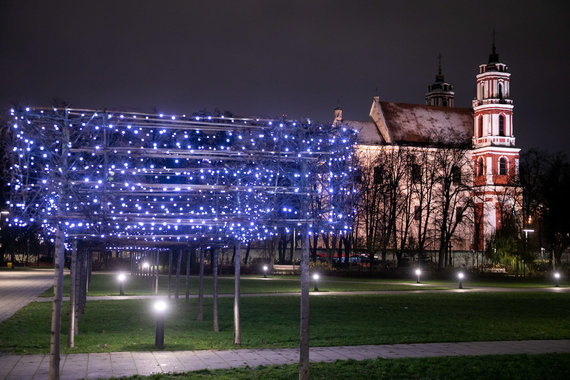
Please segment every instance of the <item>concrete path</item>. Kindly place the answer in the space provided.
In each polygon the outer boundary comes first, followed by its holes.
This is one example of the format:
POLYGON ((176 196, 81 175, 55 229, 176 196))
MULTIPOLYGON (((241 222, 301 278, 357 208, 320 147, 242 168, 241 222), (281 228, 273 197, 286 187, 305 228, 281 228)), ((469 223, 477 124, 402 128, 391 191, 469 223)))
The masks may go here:
MULTIPOLYGON (((21 308, 33 301, 48 288, 53 285, 54 277, 53 269, 40 269, 31 271, 12 270, 0 271, 0 323, 15 313, 21 308)), ((51 297, 46 299, 51 302, 51 297)))
MULTIPOLYGON (((161 373, 240 367, 253 367, 271 365, 297 364, 299 353, 298 349, 251 349, 187 351, 123 352, 61 355, 61 379, 103 378, 161 373)), ((537 341, 509 341, 381 345, 321 347, 311 347, 310 352, 310 362, 331 362, 350 359, 359 360, 382 358, 386 359, 449 356, 561 353, 570 353, 570 340, 541 340, 537 341)), ((49 372, 49 355, 5 355, 0 357, 0 379, 47 379, 49 372)))

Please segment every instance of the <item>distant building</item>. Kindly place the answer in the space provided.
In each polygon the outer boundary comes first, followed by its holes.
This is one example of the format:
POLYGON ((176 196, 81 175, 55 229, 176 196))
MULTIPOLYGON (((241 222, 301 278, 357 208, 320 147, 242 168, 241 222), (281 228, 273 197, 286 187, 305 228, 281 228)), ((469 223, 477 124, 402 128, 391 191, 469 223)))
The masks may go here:
MULTIPOLYGON (((420 246, 437 259, 436 253, 445 242, 447 249, 469 253, 485 251, 487 241, 502 224, 504 218, 516 214, 520 197, 517 184, 520 149, 516 148, 513 125, 513 104, 510 91, 510 74, 507 66, 500 62, 494 44, 488 62, 479 66, 479 73, 476 77, 476 95, 471 108, 455 108, 453 86, 445 81, 440 64, 434 83, 429 85, 425 94, 426 105, 383 102, 375 95, 367 121, 345 120, 339 107, 335 111, 335 122, 360 130, 358 153, 370 174, 370 186, 388 182, 381 172, 398 179, 402 197, 413 192, 406 204, 398 205, 405 210, 398 215, 394 226, 389 226, 391 237, 389 250, 412 252, 420 246), (400 155, 399 162, 403 162, 403 151, 407 155, 408 174, 398 177, 390 166, 380 169, 380 158, 386 159, 388 151, 393 161, 395 152, 400 155), (437 161, 442 161, 443 151, 461 152, 461 158, 446 158, 455 161, 439 168, 439 182, 432 183, 428 191, 430 168, 437 161), (445 175, 452 183, 448 190, 458 190, 453 204, 445 204, 441 199, 445 175), (437 230, 449 227, 454 224, 457 229, 442 237, 437 230), (439 201, 421 199, 429 191, 435 191, 431 196, 438 197, 439 201), (443 221, 442 210, 446 212, 447 220, 443 221), (405 233, 406 239, 399 239, 405 233)), ((362 215, 356 219, 359 238, 365 240, 370 231, 370 221, 365 221, 362 215)), ((471 265, 466 254, 463 262, 452 265, 471 265)))

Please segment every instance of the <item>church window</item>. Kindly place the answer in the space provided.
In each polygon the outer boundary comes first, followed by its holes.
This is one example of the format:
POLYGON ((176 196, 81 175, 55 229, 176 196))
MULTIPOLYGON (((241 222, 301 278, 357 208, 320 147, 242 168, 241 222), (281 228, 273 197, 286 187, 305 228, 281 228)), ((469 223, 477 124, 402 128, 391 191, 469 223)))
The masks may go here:
POLYGON ((482 137, 483 135, 483 117, 482 114, 479 118, 479 126, 478 137, 482 137))
POLYGON ((499 160, 499 175, 506 175, 507 173, 507 160, 503 157, 502 156, 499 160))
POLYGON ((419 164, 413 163, 412 162, 411 171, 412 181, 413 183, 417 183, 420 182, 421 178, 421 168, 419 164))
POLYGON ((460 206, 459 206, 457 207, 456 208, 456 212, 455 210, 456 216, 456 221, 457 223, 461 223, 463 218, 464 208, 460 206))
POLYGON ((461 183, 461 176, 462 178, 461 168, 454 166, 452 169, 452 176, 453 184, 456 185, 460 185, 461 183))
POLYGON ((499 136, 505 136, 505 119, 503 115, 500 115, 499 118, 499 136))
POLYGON ((501 83, 499 83, 499 98, 502 99, 503 99, 503 84, 501 83))
POLYGON ((479 158, 478 163, 477 174, 480 176, 484 175, 484 160, 483 158, 479 158))
POLYGON ((375 168, 374 166, 374 174, 373 172, 374 180, 374 184, 381 184, 383 179, 383 176, 382 169, 380 166, 376 166, 375 168))
POLYGON ((414 215, 414 220, 418 221, 421 220, 421 216, 422 212, 420 211, 422 211, 420 206, 415 206, 414 215))

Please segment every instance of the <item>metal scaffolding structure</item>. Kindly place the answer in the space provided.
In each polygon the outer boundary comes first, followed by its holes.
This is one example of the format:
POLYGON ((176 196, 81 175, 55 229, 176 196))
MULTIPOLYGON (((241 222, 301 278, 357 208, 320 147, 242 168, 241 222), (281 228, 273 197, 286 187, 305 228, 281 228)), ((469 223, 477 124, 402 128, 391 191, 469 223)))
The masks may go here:
POLYGON ((22 225, 37 222, 52 231, 59 223, 69 237, 109 239, 116 242, 123 240, 158 241, 178 240, 215 242, 263 239, 275 235, 279 227, 293 228, 307 222, 312 230, 343 231, 350 229, 352 181, 352 155, 357 133, 344 127, 318 125, 310 122, 243 118, 162 115, 63 108, 27 108, 23 110, 12 110, 15 160, 12 171, 11 223, 22 225), (301 204, 306 201, 319 205, 302 215, 301 204))

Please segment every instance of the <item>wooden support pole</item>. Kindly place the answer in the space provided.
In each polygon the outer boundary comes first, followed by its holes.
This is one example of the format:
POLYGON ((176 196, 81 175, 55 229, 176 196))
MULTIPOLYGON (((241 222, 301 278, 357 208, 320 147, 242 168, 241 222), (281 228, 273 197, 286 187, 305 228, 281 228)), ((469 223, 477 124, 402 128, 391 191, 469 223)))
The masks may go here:
POLYGON ((77 273, 78 263, 77 240, 74 240, 72 246, 71 258, 70 283, 70 290, 69 313, 69 322, 68 345, 69 349, 74 347, 75 328, 77 320, 76 316, 77 296, 77 289, 76 285, 79 279, 77 273))
POLYGON ((206 247, 202 246, 200 248, 200 256, 199 279, 199 286, 198 305, 198 309, 197 320, 202 321, 203 319, 203 298, 204 294, 203 283, 204 272, 205 248, 206 247))
POLYGON ((51 325, 50 348, 49 375, 49 380, 59 380, 60 376, 60 354, 61 322, 61 315, 63 291, 63 276, 65 255, 64 246, 64 232, 59 224, 56 229, 55 240, 54 265, 54 295, 52 305, 52 316, 51 325))
POLYGON ((234 345, 241 345, 241 336, 240 313, 240 273, 241 269, 240 265, 241 257, 241 244, 239 240, 235 244, 234 271, 234 345))
POLYGON ((309 239, 307 227, 304 225, 302 240, 302 248, 300 268, 301 270, 301 287, 300 332, 300 349, 299 372, 299 380, 309 380, 309 304, 309 281, 309 239))
MULTIPOLYGON (((299 369, 299 380, 309 380, 309 307, 310 303, 309 298, 309 285, 310 281, 309 276, 309 227, 307 222, 302 223, 302 245, 300 266, 301 274, 301 289, 300 312, 300 346, 299 369)), ((301 165, 301 186, 305 191, 307 187, 306 180, 307 169, 306 162, 303 161, 301 165)), ((301 207, 301 214, 303 218, 308 218, 308 202, 306 198, 300 199, 301 207)))
POLYGON ((214 247, 211 251, 212 261, 213 286, 213 328, 214 332, 219 332, 218 311, 218 248, 214 247))
POLYGON ((180 287, 180 277, 182 261, 182 256, 183 250, 180 248, 178 251, 177 261, 176 272, 175 296, 175 301, 177 305, 179 303, 180 287))
POLYGON ((191 265, 190 267, 191 259, 191 255, 192 249, 188 249, 187 251, 186 266, 186 280, 185 287, 186 285, 185 294, 185 307, 186 311, 189 311, 189 304, 190 284, 190 273, 191 265))
POLYGON ((76 273, 75 284, 75 296, 74 300, 75 308, 75 315, 74 313, 75 320, 74 324, 75 326, 74 330, 74 334, 77 335, 79 331, 79 325, 80 319, 82 312, 81 307, 82 289, 84 288, 83 275, 83 264, 86 260, 86 251, 82 249, 78 249, 77 252, 76 273))
POLYGON ((169 252, 168 271, 168 299, 172 298, 171 297, 172 289, 172 271, 173 253, 173 249, 170 249, 169 252))
POLYGON ((154 286, 155 292, 154 290, 155 295, 158 295, 159 287, 159 266, 160 262, 159 258, 160 258, 158 249, 155 254, 156 255, 155 274, 155 288, 154 286))

